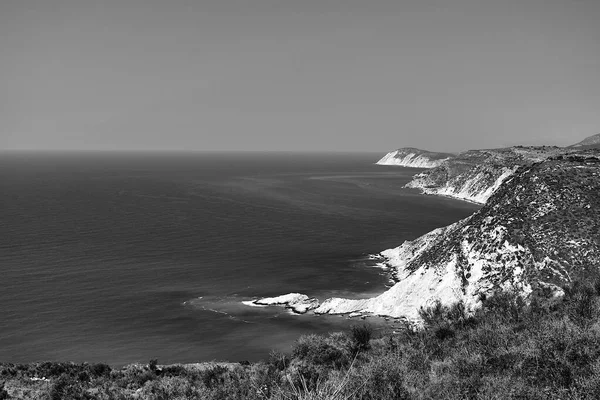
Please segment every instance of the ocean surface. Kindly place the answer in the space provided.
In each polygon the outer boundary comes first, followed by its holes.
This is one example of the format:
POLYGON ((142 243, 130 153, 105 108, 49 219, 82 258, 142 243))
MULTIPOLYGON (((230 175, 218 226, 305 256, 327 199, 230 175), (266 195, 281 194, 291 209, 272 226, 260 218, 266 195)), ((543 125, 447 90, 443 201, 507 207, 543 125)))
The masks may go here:
POLYGON ((116 366, 158 358, 159 363, 256 360, 266 357, 271 349, 288 350, 300 334, 341 330, 357 322, 340 316, 295 315, 280 307, 249 307, 240 302, 255 298, 298 292, 324 299, 331 296, 366 297, 384 292, 389 279, 368 256, 470 215, 478 207, 451 199, 426 196, 402 187, 417 170, 373 165, 381 154, 211 153, 128 154, 124 153, 0 153, 0 362, 28 362, 49 360, 103 362, 116 366))

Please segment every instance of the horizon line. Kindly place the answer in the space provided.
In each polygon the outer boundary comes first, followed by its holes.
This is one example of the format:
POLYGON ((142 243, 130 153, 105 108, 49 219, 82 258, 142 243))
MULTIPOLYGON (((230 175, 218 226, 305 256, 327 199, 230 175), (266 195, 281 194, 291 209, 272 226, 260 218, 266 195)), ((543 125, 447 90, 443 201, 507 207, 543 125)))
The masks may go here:
POLYGON ((382 150, 380 151, 374 150, 292 150, 279 149, 275 150, 223 149, 199 150, 189 149, 26 149, 14 148, 4 149, 0 148, 0 153, 189 153, 276 153, 352 153, 356 154, 365 153, 382 153, 389 152, 389 150, 382 150))

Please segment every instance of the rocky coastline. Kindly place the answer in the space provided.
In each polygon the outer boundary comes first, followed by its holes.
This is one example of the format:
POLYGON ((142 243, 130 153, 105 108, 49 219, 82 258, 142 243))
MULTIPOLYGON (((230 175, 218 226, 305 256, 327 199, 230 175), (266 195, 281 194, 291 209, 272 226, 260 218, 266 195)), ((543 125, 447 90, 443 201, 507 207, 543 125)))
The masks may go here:
POLYGON ((597 195, 600 191, 600 150, 595 148, 576 149, 544 146, 474 151, 443 161, 440 165, 415 176, 409 187, 421 187, 425 193, 452 197, 485 205, 469 217, 446 227, 439 228, 414 240, 379 253, 397 283, 380 295, 366 299, 329 298, 322 301, 298 293, 253 301, 255 304, 284 306, 297 313, 360 315, 374 315, 406 319, 419 323, 419 309, 439 301, 446 306, 460 301, 469 309, 476 310, 484 299, 500 291, 516 291, 525 298, 534 296, 550 300, 563 295, 561 287, 589 273, 588 269, 600 264, 600 202, 597 195))

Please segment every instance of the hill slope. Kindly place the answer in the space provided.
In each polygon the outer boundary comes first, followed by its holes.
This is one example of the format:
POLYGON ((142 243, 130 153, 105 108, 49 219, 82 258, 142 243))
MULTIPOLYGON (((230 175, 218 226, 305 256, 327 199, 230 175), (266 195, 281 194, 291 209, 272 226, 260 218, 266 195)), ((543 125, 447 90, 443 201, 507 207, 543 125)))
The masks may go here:
POLYGON ((564 151, 560 148, 547 146, 529 147, 516 146, 511 148, 466 151, 451 159, 445 161, 438 166, 415 176, 412 181, 408 183, 406 187, 422 189, 422 193, 447 196, 482 204, 484 204, 505 179, 509 176, 520 166, 543 160, 548 157, 559 154, 564 151))
POLYGON ((600 148, 600 134, 596 134, 587 138, 580 142, 570 146, 568 147, 575 148, 583 149, 596 148, 600 148))

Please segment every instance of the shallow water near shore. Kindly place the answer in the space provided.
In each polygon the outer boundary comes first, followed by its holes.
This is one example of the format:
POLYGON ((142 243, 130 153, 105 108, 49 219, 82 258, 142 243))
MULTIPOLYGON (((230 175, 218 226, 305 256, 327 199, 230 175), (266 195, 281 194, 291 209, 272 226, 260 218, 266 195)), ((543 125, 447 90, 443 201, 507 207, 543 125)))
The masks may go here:
POLYGON ((0 260, 0 362, 27 362, 47 360, 105 362, 116 366, 158 358, 160 363, 183 363, 214 360, 253 361, 266 357, 270 349, 289 350, 298 335, 343 330, 358 321, 336 316, 295 315, 280 307, 250 307, 241 303, 251 299, 297 292, 323 299, 327 297, 367 297, 383 292, 389 279, 369 256, 470 215, 478 206, 454 200, 423 195, 401 187, 419 170, 373 165, 379 154, 223 153, 116 154, 2 153, 0 157, 0 260))

